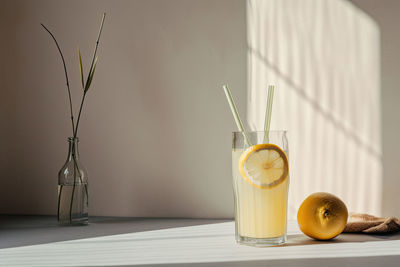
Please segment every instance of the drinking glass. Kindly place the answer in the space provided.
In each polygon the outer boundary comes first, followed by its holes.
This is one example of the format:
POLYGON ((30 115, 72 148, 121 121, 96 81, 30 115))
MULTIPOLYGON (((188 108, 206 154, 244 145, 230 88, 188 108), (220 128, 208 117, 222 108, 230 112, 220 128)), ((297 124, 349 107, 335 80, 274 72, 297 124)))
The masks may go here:
POLYGON ((232 165, 235 212, 235 236, 238 243, 256 246, 262 246, 282 244, 286 242, 287 214, 287 206, 289 183, 288 152, 288 140, 286 131, 270 131, 268 135, 263 131, 246 132, 247 141, 243 132, 233 132, 232 147, 232 165), (272 174, 280 178, 272 182, 266 178, 272 174), (250 169, 256 163, 266 168, 259 169, 250 169), (272 165, 282 166, 284 161, 285 167, 281 169, 267 169, 270 168, 276 168, 272 165), (261 154, 254 153, 262 151, 261 154), (263 162, 266 157, 267 161, 263 162))

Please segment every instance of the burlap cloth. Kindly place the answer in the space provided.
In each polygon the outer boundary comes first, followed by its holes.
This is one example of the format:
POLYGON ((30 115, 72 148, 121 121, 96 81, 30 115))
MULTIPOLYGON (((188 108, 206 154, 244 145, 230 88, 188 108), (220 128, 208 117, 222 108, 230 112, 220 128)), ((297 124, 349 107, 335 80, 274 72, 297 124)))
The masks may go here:
POLYGON ((343 232, 352 233, 382 234, 391 233, 400 231, 400 220, 394 217, 383 218, 370 215, 366 214, 354 213, 350 213, 349 219, 345 228, 343 232))

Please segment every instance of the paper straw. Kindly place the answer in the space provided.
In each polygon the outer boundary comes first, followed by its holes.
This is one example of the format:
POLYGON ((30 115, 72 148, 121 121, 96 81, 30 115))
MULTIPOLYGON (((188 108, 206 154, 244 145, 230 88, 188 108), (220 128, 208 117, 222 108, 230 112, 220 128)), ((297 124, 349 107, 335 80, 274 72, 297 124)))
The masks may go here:
POLYGON ((273 85, 269 85, 268 88, 268 93, 266 111, 265 117, 264 132, 264 143, 269 143, 269 135, 271 118, 272 110, 273 99, 274 91, 274 87, 273 85))
POLYGON ((227 85, 223 85, 223 88, 230 107, 235 120, 237 126, 240 132, 242 132, 243 136, 244 136, 245 142, 248 145, 246 146, 251 146, 251 144, 245 131, 241 120, 236 107, 235 103, 233 99, 230 91, 227 85))

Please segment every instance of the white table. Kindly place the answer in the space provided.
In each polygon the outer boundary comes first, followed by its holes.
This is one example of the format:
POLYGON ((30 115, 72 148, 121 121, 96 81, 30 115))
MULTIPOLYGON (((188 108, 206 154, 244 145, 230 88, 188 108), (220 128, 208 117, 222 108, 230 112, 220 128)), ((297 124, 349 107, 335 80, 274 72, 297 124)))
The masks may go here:
POLYGON ((139 265, 162 266, 315 266, 400 266, 400 234, 385 236, 376 236, 349 234, 342 234, 333 241, 327 242, 314 241, 306 237, 299 231, 296 222, 290 221, 288 225, 288 243, 281 246, 261 248, 250 247, 236 244, 234 238, 234 222, 224 220, 164 219, 104 218, 94 218, 89 226, 81 227, 57 227, 54 217, 30 216, 0 216, 0 266, 135 266, 139 265))

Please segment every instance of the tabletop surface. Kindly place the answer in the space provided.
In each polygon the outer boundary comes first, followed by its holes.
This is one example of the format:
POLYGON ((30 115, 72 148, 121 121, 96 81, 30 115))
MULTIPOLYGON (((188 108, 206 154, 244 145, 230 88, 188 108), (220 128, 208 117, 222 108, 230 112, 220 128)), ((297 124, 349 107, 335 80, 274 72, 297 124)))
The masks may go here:
POLYGON ((234 235, 234 222, 229 220, 189 219, 160 219, 97 217, 91 218, 89 226, 58 226, 54 216, 10 216, 0 215, 0 266, 138 266, 142 265, 151 266, 322 266, 398 266, 400 259, 400 234, 384 235, 342 234, 332 241, 315 241, 303 235, 299 230, 295 221, 288 221, 288 242, 280 246, 259 248, 235 244, 234 235))

